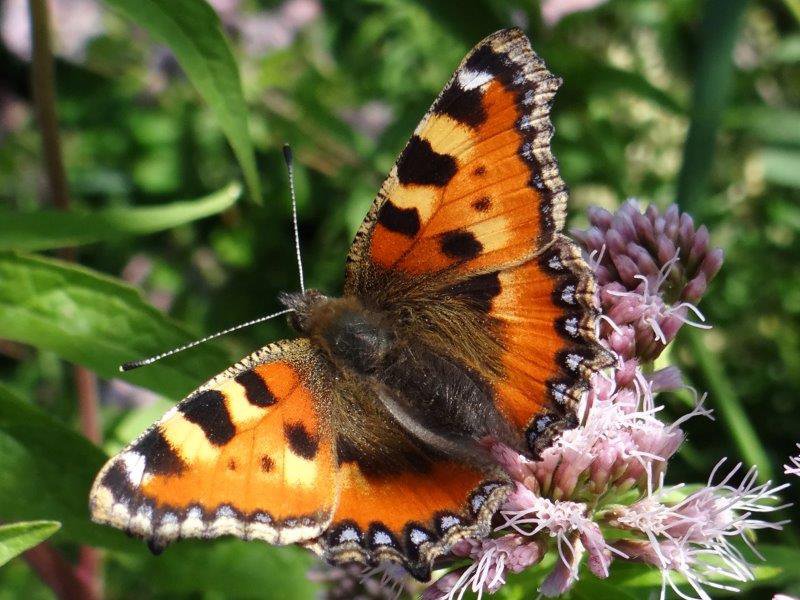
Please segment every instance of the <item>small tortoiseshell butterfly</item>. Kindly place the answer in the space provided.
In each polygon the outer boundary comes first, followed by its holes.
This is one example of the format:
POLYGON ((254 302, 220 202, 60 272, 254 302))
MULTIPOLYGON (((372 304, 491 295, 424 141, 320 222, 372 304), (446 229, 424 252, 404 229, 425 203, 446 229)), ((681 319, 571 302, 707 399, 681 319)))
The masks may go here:
POLYGON ((560 432, 577 424, 576 406, 591 374, 609 363, 594 334, 593 277, 576 246, 563 235, 567 191, 550 148, 550 106, 561 80, 550 73, 520 30, 510 28, 487 37, 468 54, 415 131, 380 190, 349 251, 343 298, 332 298, 315 291, 282 295, 298 338, 267 345, 204 384, 105 465, 96 480, 89 499, 93 518, 147 539, 155 549, 180 538, 230 535, 277 544, 301 543, 333 563, 395 561, 420 580, 428 580, 433 561, 461 538, 487 536, 492 516, 512 489, 508 478, 492 464, 479 442, 490 437, 535 458, 560 432))

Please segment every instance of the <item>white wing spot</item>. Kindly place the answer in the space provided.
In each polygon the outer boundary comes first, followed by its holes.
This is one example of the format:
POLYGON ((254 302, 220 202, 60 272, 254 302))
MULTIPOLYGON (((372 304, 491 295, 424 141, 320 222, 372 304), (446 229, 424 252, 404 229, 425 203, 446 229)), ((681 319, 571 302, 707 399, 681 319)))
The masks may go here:
POLYGON ((486 497, 480 494, 473 497, 471 501, 471 504, 473 511, 477 512, 485 502, 486 497))
POLYGON ((570 370, 575 371, 581 363, 583 359, 580 355, 574 354, 568 354, 566 358, 566 365, 570 370))
POLYGON ((141 484, 146 463, 146 459, 144 455, 132 451, 128 451, 120 455, 119 459, 123 462, 125 470, 129 480, 134 486, 138 486, 141 484))
POLYGON ((373 536, 373 543, 376 545, 392 545, 392 540, 388 533, 381 531, 376 531, 373 536))
POLYGON ((478 72, 467 69, 464 69, 458 73, 458 83, 461 88, 466 91, 472 90, 480 87, 493 79, 493 75, 487 72, 480 71, 478 72))
POLYGON ((418 546, 429 539, 429 537, 423 530, 413 529, 410 534, 410 540, 414 545, 418 546))
POLYGON ((339 543, 343 543, 352 541, 357 542, 361 539, 357 531, 351 527, 347 528, 343 529, 339 535, 339 543))
POLYGON ((557 402, 562 403, 566 400, 566 395, 567 387, 564 383, 560 383, 553 386, 552 390, 552 394, 554 398, 557 402))
POLYGON ((447 515, 442 517, 440 522, 440 526, 442 530, 446 530, 459 524, 460 524, 460 519, 457 517, 451 515, 447 515))
POLYGON ((568 334, 573 337, 577 335, 578 331, 578 327, 577 318, 572 318, 566 319, 564 327, 568 334))

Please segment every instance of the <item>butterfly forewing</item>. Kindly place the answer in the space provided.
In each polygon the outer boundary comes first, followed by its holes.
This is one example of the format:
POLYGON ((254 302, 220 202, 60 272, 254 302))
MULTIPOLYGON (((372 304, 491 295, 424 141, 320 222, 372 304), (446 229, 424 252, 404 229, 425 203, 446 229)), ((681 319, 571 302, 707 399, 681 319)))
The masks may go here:
POLYGON ((465 59, 423 119, 384 184, 350 251, 345 291, 402 318, 412 312, 417 318, 407 319, 414 334, 492 382, 497 406, 524 433, 530 453, 536 455, 563 426, 575 425, 575 404, 590 374, 610 362, 594 337, 594 279, 576 247, 559 233, 564 223, 567 192, 549 145, 553 130, 549 114, 551 102, 561 81, 547 70, 521 30, 500 31, 478 44, 465 59))

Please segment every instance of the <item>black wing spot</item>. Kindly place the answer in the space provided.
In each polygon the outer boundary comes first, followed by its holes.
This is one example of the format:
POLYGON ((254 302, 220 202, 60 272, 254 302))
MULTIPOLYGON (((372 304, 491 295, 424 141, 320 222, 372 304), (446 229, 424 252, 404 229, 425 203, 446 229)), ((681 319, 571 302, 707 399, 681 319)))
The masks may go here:
POLYGON ((482 176, 486 174, 487 170, 485 166, 484 165, 480 165, 476 167, 475 167, 472 173, 475 176, 482 176))
POLYGON ((187 420, 200 426, 209 442, 217 446, 225 445, 235 436, 235 429, 226 406, 224 395, 217 390, 205 390, 188 399, 180 405, 179 409, 187 420))
POLYGON ((456 173, 457 169, 456 161, 452 156, 435 152, 429 142, 414 134, 399 158, 397 164, 397 176, 401 184, 434 185, 440 187, 444 187, 456 173))
POLYGON ((388 199, 380 209, 378 217, 378 222, 389 230, 403 235, 412 238, 419 232, 421 226, 419 212, 415 207, 405 208, 399 208, 388 199))
POLYGON ((487 212, 491 208, 492 204, 491 197, 485 196, 472 202, 471 205, 476 211, 483 213, 487 212))
POLYGON ((433 108, 433 113, 447 116, 474 129, 486 121, 487 114, 482 102, 483 95, 480 88, 465 90, 461 88, 456 80, 443 91, 433 108))
POLYGON ((468 231, 460 230, 446 232, 441 235, 441 249, 444 254, 450 258, 465 260, 473 259, 480 254, 483 249, 483 245, 478 241, 474 234, 468 231))
POLYGON ((260 467, 263 472, 267 473, 271 471, 274 467, 274 462, 269 455, 263 454, 260 460, 260 467))
POLYGON ((135 492, 133 489, 125 468, 120 461, 116 461, 105 473, 102 480, 102 484, 111 490, 116 501, 126 501, 132 498, 135 492))
POLYGON ((131 447, 132 451, 142 455, 146 458, 145 468, 148 473, 163 475, 176 475, 182 472, 186 468, 186 464, 165 437, 156 425, 146 433, 131 447))
POLYGON ((277 403, 277 400, 259 374, 252 370, 248 370, 241 373, 235 377, 235 381, 245 389, 245 394, 247 399, 251 404, 262 407, 272 406, 277 403))
POLYGON ((505 83, 511 79, 513 72, 518 69, 506 59, 505 55, 495 52, 488 44, 477 48, 467 60, 464 66, 465 69, 475 72, 485 72, 499 78, 505 83))
POLYGON ((285 437, 293 453, 301 457, 310 460, 314 458, 318 450, 318 439, 310 434, 303 423, 284 424, 285 437))

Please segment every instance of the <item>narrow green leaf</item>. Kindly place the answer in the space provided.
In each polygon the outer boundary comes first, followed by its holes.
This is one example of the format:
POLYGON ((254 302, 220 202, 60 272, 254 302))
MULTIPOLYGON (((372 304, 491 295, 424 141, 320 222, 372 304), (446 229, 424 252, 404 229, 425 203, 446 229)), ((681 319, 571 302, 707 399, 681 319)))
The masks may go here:
POLYGON ((44 541, 59 529, 61 525, 56 521, 27 521, 0 526, 0 567, 6 563, 14 557, 44 541))
POLYGON ((147 234, 168 229, 221 212, 233 205, 241 192, 241 185, 233 183, 221 190, 200 200, 182 201, 160 206, 132 208, 112 208, 90 212, 71 212, 48 210, 22 213, 0 208, 0 250, 41 250, 80 245, 93 242, 118 239, 125 236, 147 234))
POLYGON ((725 125, 732 129, 741 129, 747 131, 755 136, 761 141, 773 144, 800 145, 800 110, 780 109, 768 106, 746 106, 731 109, 726 116, 725 125))
POLYGON ((800 0, 783 0, 786 6, 792 14, 797 21, 800 22, 800 0))
POLYGON ((704 196, 712 165, 721 116, 727 103, 733 72, 732 54, 735 41, 739 32, 741 17, 747 5, 748 0, 708 0, 704 5, 703 20, 699 38, 701 42, 698 64, 695 72, 693 105, 691 111, 691 118, 678 185, 678 200, 684 210, 692 211, 695 217, 701 217, 704 196))
POLYGON ((104 0, 107 4, 150 32, 154 37, 169 47, 195 87, 215 113, 240 163, 251 197, 257 202, 261 202, 261 193, 254 152, 247 121, 247 109, 237 64, 216 12, 205 0, 104 0))
MULTIPOLYGON (((124 362, 144 357, 184 343, 193 338, 187 331, 149 305, 134 288, 85 268, 53 259, 0 252, 0 338, 14 340, 53 351, 68 361, 86 366, 106 378, 121 377, 117 367, 124 362)), ((182 397, 206 378, 230 365, 230 357, 212 342, 181 355, 169 358, 143 369, 125 374, 124 378, 173 399, 182 397)))
POLYGON ((76 432, 35 406, 28 404, 0 385, 0 499, 0 520, 9 521, 46 519, 59 521, 64 526, 61 534, 72 541, 120 547, 126 541, 109 530, 91 523, 88 511, 88 493, 94 477, 106 458, 102 451, 76 432))
POLYGON ((685 336, 709 389, 712 403, 721 421, 730 433, 741 457, 749 465, 754 465, 758 467, 759 480, 763 482, 774 478, 774 469, 765 449, 759 439, 743 406, 716 355, 705 347, 696 333, 692 331, 686 331, 685 336))

